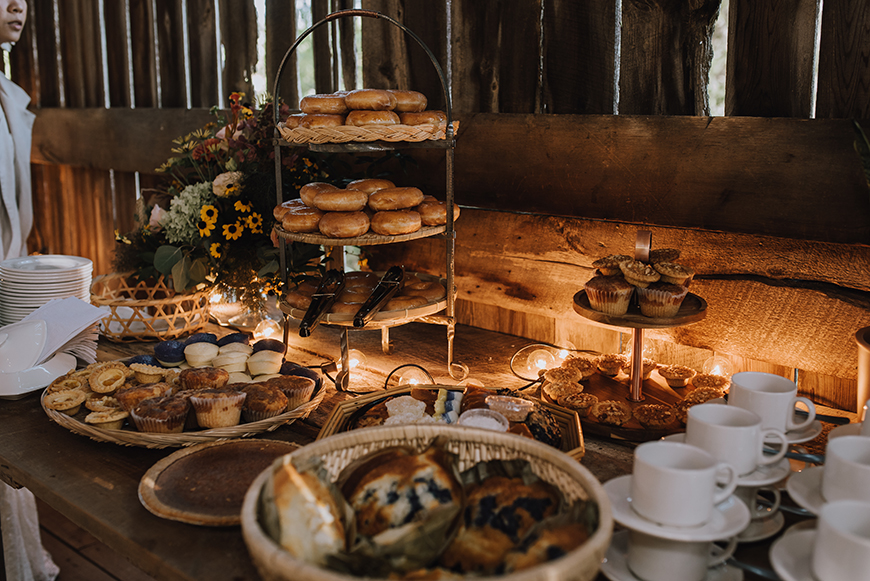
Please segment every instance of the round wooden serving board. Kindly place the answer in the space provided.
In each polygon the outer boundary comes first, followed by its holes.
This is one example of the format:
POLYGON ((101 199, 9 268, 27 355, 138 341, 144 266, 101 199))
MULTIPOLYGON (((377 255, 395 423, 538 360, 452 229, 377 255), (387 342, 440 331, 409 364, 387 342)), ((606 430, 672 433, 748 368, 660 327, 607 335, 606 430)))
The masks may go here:
POLYGON ((670 328, 690 324, 701 320, 706 316, 707 303, 703 298, 692 293, 687 294, 676 316, 671 318, 653 318, 642 315, 633 297, 628 311, 625 315, 619 316, 609 315, 592 309, 585 290, 581 290, 575 294, 573 298, 574 310, 585 318, 602 326, 613 327, 643 329, 670 328))

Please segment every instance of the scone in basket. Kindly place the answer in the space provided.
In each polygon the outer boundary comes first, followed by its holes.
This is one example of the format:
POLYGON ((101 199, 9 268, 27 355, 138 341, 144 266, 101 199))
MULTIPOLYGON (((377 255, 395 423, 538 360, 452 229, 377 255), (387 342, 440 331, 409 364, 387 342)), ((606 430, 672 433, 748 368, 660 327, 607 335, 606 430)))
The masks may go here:
POLYGON ((131 273, 115 273, 95 278, 91 286, 91 302, 98 307, 106 307, 109 313, 101 320, 100 333, 108 339, 119 342, 162 340, 172 339, 202 330, 208 320, 209 294, 208 289, 187 293, 177 293, 163 275, 155 281, 136 280, 131 273))
MULTIPOLYGON (((293 462, 319 456, 333 481, 352 461, 384 448, 401 445, 410 445, 422 450, 439 435, 449 438, 447 449, 459 456, 459 469, 464 470, 482 461, 520 459, 527 461, 538 476, 561 490, 567 501, 589 500, 598 504, 599 525, 586 542, 564 556, 516 573, 494 577, 474 577, 475 581, 587 581, 595 578, 610 542, 613 526, 611 506, 602 486, 588 470, 569 456, 543 443, 511 434, 461 426, 410 425, 369 428, 335 435, 319 440, 292 453, 293 462)), ((360 578, 325 569, 295 558, 265 533, 259 521, 258 506, 263 487, 270 473, 269 468, 259 475, 247 492, 242 509, 242 532, 251 557, 263 581, 354 581, 360 578)))

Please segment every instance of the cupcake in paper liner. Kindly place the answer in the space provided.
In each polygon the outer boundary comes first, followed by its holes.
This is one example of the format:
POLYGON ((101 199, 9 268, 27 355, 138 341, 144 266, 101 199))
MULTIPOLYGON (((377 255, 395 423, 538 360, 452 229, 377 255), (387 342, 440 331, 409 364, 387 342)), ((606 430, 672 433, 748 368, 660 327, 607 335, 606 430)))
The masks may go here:
POLYGON ((286 411, 288 400, 286 395, 276 386, 265 383, 251 383, 243 387, 240 391, 247 394, 242 409, 242 417, 245 422, 254 422, 274 417, 286 411))
POLYGON ((189 402, 184 398, 173 396, 147 398, 134 407, 130 413, 136 427, 140 432, 159 433, 182 433, 186 418, 190 409, 189 402))
POLYGON ((620 316, 625 314, 628 310, 634 286, 630 284, 621 276, 596 276, 586 283, 585 288, 592 309, 609 315, 620 316))
POLYGON ((645 316, 653 318, 671 318, 676 316, 688 292, 688 288, 678 285, 660 282, 650 284, 647 288, 638 288, 638 297, 641 313, 645 316))
POLYGON ((287 409, 292 410, 308 402, 311 398, 313 394, 315 386, 315 381, 308 377, 298 376, 282 375, 275 378, 269 379, 266 383, 277 387, 284 393, 288 400, 287 409))
POLYGON ((242 407, 247 394, 243 392, 226 390, 210 389, 195 391, 188 398, 195 412, 197 422, 201 428, 219 428, 239 425, 242 407))

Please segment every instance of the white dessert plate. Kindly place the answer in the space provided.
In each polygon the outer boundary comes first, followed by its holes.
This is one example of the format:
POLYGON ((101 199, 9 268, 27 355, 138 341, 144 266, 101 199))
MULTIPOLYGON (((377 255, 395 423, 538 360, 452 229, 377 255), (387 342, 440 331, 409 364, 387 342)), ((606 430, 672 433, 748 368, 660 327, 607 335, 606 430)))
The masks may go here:
POLYGON ((45 320, 34 320, 25 322, 17 323, 0 328, 0 372, 7 374, 20 372, 32 367, 37 363, 44 347, 47 334, 47 326, 45 320))
POLYGON ((18 399, 26 394, 46 387, 59 377, 74 369, 76 365, 76 358, 72 355, 62 352, 56 354, 45 363, 22 371, 9 373, 0 373, 0 399, 18 399))
POLYGON ((728 538, 737 534, 750 523, 750 512, 744 503, 732 495, 720 504, 716 505, 708 522, 696 527, 674 527, 661 525, 643 518, 632 509, 630 501, 631 474, 609 480, 604 486, 612 505, 614 520, 627 528, 661 538, 678 541, 714 541, 728 538))
MULTIPOLYGON (((628 541, 628 531, 620 531, 613 534, 611 542, 601 566, 601 572, 612 581, 642 581, 630 571, 627 561, 628 541)), ((742 581, 744 577, 742 570, 724 564, 709 569, 703 581, 742 581)))
POLYGON ((35 281, 20 282, 4 279, 0 283, 0 290, 6 294, 20 292, 32 292, 37 293, 54 292, 64 290, 73 289, 77 290, 90 288, 91 280, 90 276, 85 278, 72 280, 66 279, 57 282, 35 281))
POLYGON ((11 273, 32 273, 36 272, 42 274, 47 272, 60 273, 69 273, 94 268, 91 260, 82 257, 65 255, 37 255, 9 259, 0 263, 0 274, 11 273))
POLYGON ((738 535, 738 542, 744 543, 760 541, 771 537, 778 533, 783 527, 785 522, 784 515, 778 511, 772 515, 752 520, 746 529, 738 535))
POLYGON ((831 430, 828 435, 828 440, 842 436, 855 435, 861 435, 862 423, 852 423, 839 426, 831 430))
POLYGON ((803 508, 812 513, 817 515, 825 501, 821 492, 822 477, 824 469, 824 466, 814 466, 792 474, 786 484, 786 489, 794 502, 803 508))
POLYGON ((773 544, 769 553, 771 564, 775 572, 785 581, 815 581, 814 577, 811 572, 811 561, 816 530, 806 530, 784 535, 773 544))
MULTIPOLYGON (((803 429, 795 430, 791 430, 785 433, 788 444, 797 444, 809 441, 815 439, 822 431, 822 425, 820 421, 815 420, 803 429)), ((794 418, 796 422, 803 421, 804 417, 796 414, 794 418)), ((778 442, 778 440, 765 440, 772 442, 778 442)))
MULTIPOLYGON (((738 478, 738 486, 764 486, 778 482, 790 474, 791 470, 788 459, 783 458, 779 462, 772 464, 760 466, 753 472, 744 476, 738 478)), ((664 440, 673 441, 682 443, 685 442, 685 433, 677 433, 668 435, 662 438, 664 440)))

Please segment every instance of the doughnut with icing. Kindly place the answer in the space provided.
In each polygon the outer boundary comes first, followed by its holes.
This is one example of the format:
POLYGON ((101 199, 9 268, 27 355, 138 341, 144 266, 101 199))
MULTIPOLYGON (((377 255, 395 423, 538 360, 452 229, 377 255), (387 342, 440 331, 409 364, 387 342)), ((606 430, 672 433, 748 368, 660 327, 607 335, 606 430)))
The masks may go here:
POLYGON ((434 302, 443 299, 446 295, 446 291, 443 285, 435 281, 424 281, 419 283, 404 286, 402 290, 402 295, 421 297, 425 299, 429 302, 434 302))
POLYGON ((411 210, 392 210, 390 211, 380 211, 375 213, 370 220, 370 226, 371 230, 380 235, 400 235, 412 233, 421 229, 421 218, 418 212, 411 210))
POLYGON ((344 98, 347 108, 354 110, 391 111, 396 108, 398 101, 396 96, 391 91, 376 89, 359 89, 347 93, 344 98))
POLYGON ((280 222, 285 214, 292 209, 305 206, 305 203, 301 199, 298 198, 286 201, 276 206, 273 211, 273 216, 275 220, 280 222))
POLYGON ((344 96, 332 94, 316 94, 302 98, 300 105, 300 109, 303 113, 310 114, 319 114, 340 115, 346 113, 348 109, 344 96))
POLYGON ((364 192, 356 190, 344 190, 338 189, 318 193, 314 198, 313 205, 317 208, 323 211, 353 212, 360 211, 365 208, 368 201, 368 195, 364 192))
POLYGON ((363 303, 355 303, 340 301, 336 300, 330 309, 330 313, 341 314, 354 314, 359 311, 363 303))
POLYGON ((335 191, 339 189, 339 188, 331 184, 324 182, 312 182, 302 186, 299 191, 300 198, 308 207, 314 207, 314 199, 320 192, 335 191))
POLYGON ((345 115, 315 114, 307 114, 300 120, 299 125, 302 127, 311 129, 316 128, 336 127, 345 125, 345 115))
POLYGON ((353 181, 347 185, 347 189, 350 189, 362 191, 368 194, 372 194, 376 191, 383 189, 396 187, 394 183, 388 180, 371 178, 369 179, 362 179, 353 181))
POLYGON ((362 127, 376 125, 396 125, 400 123, 399 116, 391 111, 377 111, 355 110, 348 113, 344 121, 344 125, 362 127))
POLYGON ((380 190, 370 195, 368 201, 369 207, 376 212, 381 211, 406 209, 411 208, 420 204, 423 198, 423 193, 418 188, 410 187, 397 187, 380 190))
POLYGON ((330 212, 325 214, 321 219, 319 225, 320 232, 325 236, 333 238, 350 238, 360 236, 364 234, 368 231, 370 223, 369 217, 363 212, 358 211, 356 212, 330 212))
MULTIPOLYGON (((414 209, 420 213, 422 225, 429 226, 433 226, 446 224, 447 220, 447 207, 445 202, 431 201, 424 201, 414 209)), ((458 205, 453 204, 453 219, 454 221, 459 217, 460 210, 458 205)))
POLYGON ((379 278, 375 273, 363 271, 351 271, 346 273, 345 274, 345 287, 366 286, 373 288, 377 285, 379 278))
POLYGON ((319 223, 324 214, 321 210, 307 206, 303 204, 296 204, 292 207, 287 208, 282 217, 281 222, 281 226, 285 231, 302 233, 313 232, 317 232, 319 223))
POLYGON ((390 90, 389 92, 396 96, 397 104, 394 110, 398 112, 420 112, 426 109, 428 102, 426 96, 419 92, 408 90, 390 90))
POLYGON ((429 124, 441 127, 446 126, 447 120, 446 114, 442 111, 422 111, 418 112, 404 112, 400 114, 400 124, 413 126, 420 125, 429 124))
POLYGON ((395 296, 386 303, 383 309, 385 311, 390 311, 405 310, 426 305, 427 303, 426 299, 418 296, 395 296))
POLYGON ((357 287, 344 288, 340 294, 335 299, 340 302, 362 304, 368 298, 371 293, 372 288, 360 286, 355 286, 357 287))

